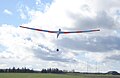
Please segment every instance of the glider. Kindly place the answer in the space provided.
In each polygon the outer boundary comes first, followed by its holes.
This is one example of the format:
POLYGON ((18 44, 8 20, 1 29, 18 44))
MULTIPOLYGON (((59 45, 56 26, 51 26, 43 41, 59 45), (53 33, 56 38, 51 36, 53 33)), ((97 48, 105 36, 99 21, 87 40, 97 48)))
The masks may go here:
POLYGON ((61 29, 60 29, 57 31, 45 30, 41 29, 33 28, 22 26, 19 27, 29 29, 33 30, 46 32, 51 33, 56 33, 57 34, 57 38, 58 38, 60 34, 64 34, 77 33, 83 33, 90 32, 101 31, 99 29, 93 30, 87 30, 79 31, 81 30, 77 31, 67 31, 69 32, 65 31, 61 31, 61 29))

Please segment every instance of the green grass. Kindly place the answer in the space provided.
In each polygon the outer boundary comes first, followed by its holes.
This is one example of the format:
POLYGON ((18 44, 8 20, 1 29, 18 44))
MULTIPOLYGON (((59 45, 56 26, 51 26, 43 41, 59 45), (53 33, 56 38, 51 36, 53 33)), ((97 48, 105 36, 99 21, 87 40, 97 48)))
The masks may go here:
POLYGON ((48 74, 34 73, 0 73, 0 78, 120 78, 120 75, 98 75, 84 74, 48 74))

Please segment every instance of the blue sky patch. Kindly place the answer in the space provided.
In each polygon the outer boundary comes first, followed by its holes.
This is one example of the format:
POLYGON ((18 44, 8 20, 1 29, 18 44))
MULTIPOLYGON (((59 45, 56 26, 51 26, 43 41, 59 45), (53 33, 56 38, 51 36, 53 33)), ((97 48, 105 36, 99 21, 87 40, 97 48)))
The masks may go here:
POLYGON ((0 25, 4 24, 8 24, 18 26, 24 23, 30 22, 29 21, 27 14, 29 12, 27 12, 25 7, 27 6, 28 7, 31 9, 37 10, 43 12, 44 12, 45 6, 45 5, 53 3, 52 2, 52 0, 39 0, 42 2, 40 4, 36 4, 36 1, 38 0, 34 1, 36 0, 19 0, 21 1, 15 0, 14 1, 8 0, 4 0, 0 1, 0 25), (21 7, 22 6, 23 11, 26 16, 27 16, 26 19, 21 19, 19 8, 20 10, 21 7))

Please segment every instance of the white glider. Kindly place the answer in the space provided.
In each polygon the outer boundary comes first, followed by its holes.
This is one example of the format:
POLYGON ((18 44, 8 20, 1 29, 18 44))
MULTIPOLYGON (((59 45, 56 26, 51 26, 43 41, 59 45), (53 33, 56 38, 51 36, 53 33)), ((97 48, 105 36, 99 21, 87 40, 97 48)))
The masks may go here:
POLYGON ((53 31, 40 29, 27 27, 23 26, 20 26, 20 27, 33 30, 46 32, 51 33, 56 33, 57 34, 57 38, 58 38, 60 34, 64 34, 75 33, 83 33, 90 32, 101 31, 99 29, 91 30, 87 30, 79 31, 81 30, 77 31, 68 31, 70 32, 65 31, 61 31, 61 29, 60 29, 57 31, 53 31))

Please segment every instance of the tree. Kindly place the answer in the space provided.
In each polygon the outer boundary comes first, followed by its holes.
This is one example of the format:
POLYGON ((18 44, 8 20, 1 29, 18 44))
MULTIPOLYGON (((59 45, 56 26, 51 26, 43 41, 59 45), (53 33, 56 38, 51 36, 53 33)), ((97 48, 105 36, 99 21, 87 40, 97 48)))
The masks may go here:
POLYGON ((117 75, 118 75, 120 74, 116 71, 109 71, 108 74, 117 75))

